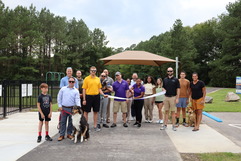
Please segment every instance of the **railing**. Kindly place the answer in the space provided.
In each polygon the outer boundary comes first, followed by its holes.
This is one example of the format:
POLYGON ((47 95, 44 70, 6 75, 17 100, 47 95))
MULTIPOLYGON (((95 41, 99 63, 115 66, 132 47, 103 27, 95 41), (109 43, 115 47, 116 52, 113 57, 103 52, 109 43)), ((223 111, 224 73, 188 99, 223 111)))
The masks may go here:
POLYGON ((57 103, 57 95, 60 88, 59 87, 59 81, 50 81, 46 82, 42 81, 30 81, 16 80, 18 81, 10 80, 3 80, 5 81, 0 81, 0 118, 5 117, 10 114, 16 112, 20 112, 23 110, 32 108, 36 108, 37 100, 39 94, 41 94, 41 90, 39 89, 39 85, 42 83, 47 83, 49 87, 48 94, 52 95, 52 99, 53 103, 57 103))

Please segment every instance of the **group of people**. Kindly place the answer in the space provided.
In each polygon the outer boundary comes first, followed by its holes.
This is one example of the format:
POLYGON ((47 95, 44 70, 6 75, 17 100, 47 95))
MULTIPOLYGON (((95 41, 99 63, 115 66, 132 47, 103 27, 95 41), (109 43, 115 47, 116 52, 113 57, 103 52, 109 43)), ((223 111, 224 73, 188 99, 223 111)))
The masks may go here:
MULTIPOLYGON (((196 114, 196 122, 193 131, 198 131, 202 117, 202 110, 204 107, 206 92, 204 81, 198 80, 198 74, 193 72, 191 82, 185 78, 187 73, 183 72, 180 73, 180 80, 173 76, 173 68, 169 67, 167 70, 167 77, 163 79, 159 78, 156 80, 151 76, 147 76, 147 78, 143 80, 138 77, 137 73, 133 73, 132 79, 123 80, 121 72, 115 72, 115 81, 110 77, 107 68, 102 72, 98 78, 96 74, 97 70, 93 65, 90 69, 90 75, 83 79, 80 69, 76 73, 76 77, 73 77, 73 71, 71 67, 66 68, 66 76, 61 79, 60 84, 60 90, 57 98, 59 110, 61 111, 60 130, 60 135, 57 141, 60 141, 64 139, 67 127, 67 138, 72 139, 72 127, 73 129, 71 113, 73 106, 81 106, 87 121, 89 113, 93 110, 94 131, 100 131, 102 127, 109 128, 113 128, 117 127, 117 114, 121 109, 122 115, 123 127, 127 127, 131 120, 135 120, 134 126, 141 127, 142 119, 142 110, 144 105, 145 123, 153 123, 153 112, 154 104, 156 104, 158 111, 158 119, 156 123, 162 124, 161 130, 166 130, 169 116, 169 111, 171 113, 172 128, 175 132, 180 122, 180 114, 182 111, 182 124, 187 127, 186 118, 186 108, 190 101, 193 108, 196 114), (114 92, 113 113, 113 123, 109 127, 110 120, 110 105, 112 96, 110 95, 114 92), (151 96, 158 93, 163 92, 166 94, 151 96), (164 105, 164 115, 162 111, 164 105)), ((39 115, 39 131, 38 142, 40 142, 43 122, 45 120, 46 127, 51 119, 52 106, 51 103, 51 96, 47 95, 47 84, 44 85, 40 86, 42 93, 39 97, 38 101, 39 115), (49 104, 46 113, 46 104, 49 104), (49 98, 47 103, 45 97, 49 98)), ((48 128, 46 128, 46 140, 52 140, 47 134, 48 128)))

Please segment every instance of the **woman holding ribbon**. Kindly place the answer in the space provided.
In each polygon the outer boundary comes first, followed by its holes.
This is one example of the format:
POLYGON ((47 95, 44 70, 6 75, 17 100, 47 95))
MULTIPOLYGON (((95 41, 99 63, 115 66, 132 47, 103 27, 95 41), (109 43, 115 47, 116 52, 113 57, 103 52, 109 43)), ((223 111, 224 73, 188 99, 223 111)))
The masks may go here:
MULTIPOLYGON (((159 95, 161 96, 156 96, 155 99, 155 103, 158 109, 159 117, 159 121, 158 119, 156 123, 161 124, 163 124, 163 114, 162 110, 164 98, 164 95, 159 95)), ((162 85, 163 87, 163 82, 161 78, 158 78, 157 81, 155 89, 155 93, 159 93, 165 90, 163 88, 162 85)))
POLYGON ((143 95, 144 97, 145 92, 145 88, 141 83, 142 81, 139 77, 136 81, 136 84, 133 85, 132 88, 131 88, 134 94, 134 107, 136 115, 136 121, 134 125, 135 126, 139 127, 139 128, 141 127, 142 115, 142 110, 144 102, 143 95))
MULTIPOLYGON (((150 98, 148 98, 144 100, 144 104, 145 116, 145 122, 148 123, 152 123, 153 117, 153 111, 154 99, 156 98, 152 97, 150 98)), ((155 81, 153 77, 152 76, 148 76, 145 80, 144 82, 145 92, 145 97, 148 96, 152 95, 156 92, 154 92, 155 86, 155 81)))

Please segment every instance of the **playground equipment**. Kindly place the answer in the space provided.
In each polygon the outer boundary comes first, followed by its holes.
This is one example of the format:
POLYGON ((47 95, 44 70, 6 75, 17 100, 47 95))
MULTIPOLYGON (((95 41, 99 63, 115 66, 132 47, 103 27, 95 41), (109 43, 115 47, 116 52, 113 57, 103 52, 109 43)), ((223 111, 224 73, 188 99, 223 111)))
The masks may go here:
POLYGON ((60 81, 63 76, 64 78, 65 74, 62 72, 47 72, 46 75, 46 83, 48 80, 53 81, 60 81), (50 76, 50 79, 48 79, 49 77, 47 76, 50 76))

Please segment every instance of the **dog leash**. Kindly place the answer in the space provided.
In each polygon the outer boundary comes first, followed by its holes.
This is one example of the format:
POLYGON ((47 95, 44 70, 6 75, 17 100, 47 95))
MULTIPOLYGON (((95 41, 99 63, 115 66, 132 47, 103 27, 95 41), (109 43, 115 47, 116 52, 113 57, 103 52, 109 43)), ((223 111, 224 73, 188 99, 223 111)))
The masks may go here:
POLYGON ((67 111, 63 110, 62 110, 60 115, 59 116, 59 122, 57 126, 58 131, 60 128, 61 115, 65 115, 63 114, 66 113, 70 115, 74 115, 73 114, 67 111))
POLYGON ((62 109, 62 114, 66 113, 70 115, 74 115, 73 114, 67 111, 63 110, 62 109))

